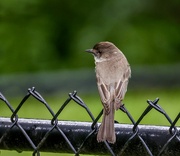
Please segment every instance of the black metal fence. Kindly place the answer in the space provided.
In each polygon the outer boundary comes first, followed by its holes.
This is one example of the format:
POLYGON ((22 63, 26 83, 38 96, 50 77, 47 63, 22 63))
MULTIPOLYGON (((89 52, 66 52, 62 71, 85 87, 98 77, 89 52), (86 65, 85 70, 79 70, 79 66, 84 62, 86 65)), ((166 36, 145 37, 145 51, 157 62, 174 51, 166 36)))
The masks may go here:
POLYGON ((177 114, 176 118, 172 120, 164 110, 158 104, 159 99, 158 98, 153 101, 149 100, 147 101, 148 105, 137 121, 135 121, 124 105, 119 109, 126 114, 132 123, 131 125, 127 124, 120 124, 116 123, 115 126, 117 140, 114 145, 107 142, 97 143, 96 136, 99 125, 97 122, 101 116, 103 111, 95 118, 85 103, 77 96, 77 92, 70 93, 68 98, 62 105, 57 112, 53 112, 50 106, 38 92, 37 92, 34 87, 30 89, 15 110, 4 96, 0 92, 0 104, 6 104, 7 108, 12 112, 11 118, 0 118, 0 149, 11 150, 17 150, 18 152, 25 151, 33 151, 33 155, 40 155, 40 151, 62 153, 73 153, 76 155, 84 154, 105 155, 134 155, 145 155, 156 156, 164 155, 173 156, 180 155, 180 128, 176 125, 180 117, 180 113, 177 114), (18 115, 19 111, 29 97, 33 97, 45 106, 52 116, 52 120, 19 119, 18 115), (83 107, 93 122, 58 121, 58 117, 71 100, 75 101, 80 107, 83 107), (169 126, 157 126, 139 125, 141 120, 153 109, 162 114, 167 120, 169 122, 169 126))

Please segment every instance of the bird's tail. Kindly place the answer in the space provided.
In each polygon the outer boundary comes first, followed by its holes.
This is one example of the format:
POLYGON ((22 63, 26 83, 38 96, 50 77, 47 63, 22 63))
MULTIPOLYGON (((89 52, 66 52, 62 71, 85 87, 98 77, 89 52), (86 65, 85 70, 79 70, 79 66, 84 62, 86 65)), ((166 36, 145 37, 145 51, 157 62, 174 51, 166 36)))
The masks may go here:
POLYGON ((107 140, 110 143, 114 143, 116 140, 115 132, 114 123, 114 113, 115 111, 114 106, 113 104, 109 105, 111 106, 109 114, 106 114, 104 109, 103 114, 103 116, 102 123, 99 129, 97 136, 97 141, 100 142, 107 140))

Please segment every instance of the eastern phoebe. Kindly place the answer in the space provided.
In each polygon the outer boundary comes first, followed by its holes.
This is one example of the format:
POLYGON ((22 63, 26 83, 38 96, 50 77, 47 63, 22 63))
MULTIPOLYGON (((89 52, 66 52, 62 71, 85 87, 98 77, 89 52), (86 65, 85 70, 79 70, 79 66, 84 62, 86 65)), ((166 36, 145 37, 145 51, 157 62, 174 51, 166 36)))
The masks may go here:
POLYGON ((116 140, 114 124, 114 116, 115 110, 118 110, 122 104, 122 100, 124 99, 125 94, 127 90, 128 81, 131 76, 131 71, 130 66, 125 56, 124 55, 113 43, 109 42, 101 42, 96 44, 93 48, 94 49, 87 49, 86 52, 92 53, 94 56, 96 68, 96 73, 97 85, 101 100, 102 103, 104 108, 103 112, 103 116, 102 123, 99 129, 97 136, 97 141, 100 142, 107 140, 110 143, 115 143, 116 140))

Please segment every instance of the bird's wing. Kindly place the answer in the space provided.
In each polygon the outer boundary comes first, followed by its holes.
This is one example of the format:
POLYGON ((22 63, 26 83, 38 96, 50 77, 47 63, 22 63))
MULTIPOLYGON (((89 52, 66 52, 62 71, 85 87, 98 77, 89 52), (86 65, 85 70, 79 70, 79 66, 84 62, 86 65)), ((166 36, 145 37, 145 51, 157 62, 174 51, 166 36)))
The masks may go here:
POLYGON ((116 110, 119 109, 122 104, 123 103, 121 103, 124 98, 125 94, 126 93, 129 79, 131 76, 131 70, 129 64, 127 70, 126 69, 122 76, 120 80, 119 78, 119 80, 115 85, 115 98, 114 107, 116 110))
POLYGON ((98 90, 100 95, 101 101, 104 107, 106 115, 107 114, 109 114, 110 110, 111 95, 109 90, 109 86, 105 84, 104 83, 101 78, 97 76, 97 80, 98 84, 97 82, 98 86, 98 90))

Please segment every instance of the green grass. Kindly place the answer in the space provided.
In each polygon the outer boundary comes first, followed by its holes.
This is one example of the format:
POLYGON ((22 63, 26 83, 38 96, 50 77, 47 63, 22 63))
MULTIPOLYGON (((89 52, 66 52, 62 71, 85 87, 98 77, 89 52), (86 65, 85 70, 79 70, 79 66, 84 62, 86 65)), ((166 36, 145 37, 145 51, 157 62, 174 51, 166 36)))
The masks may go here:
MULTIPOLYGON (((0 153, 1 156, 32 156, 32 152, 23 152, 19 153, 15 151, 11 151, 1 150, 0 153)), ((50 153, 40 152, 40 155, 43 156, 72 156, 75 154, 64 154, 50 153)), ((86 156, 88 156, 87 154, 86 156)))
MULTIPOLYGON (((160 90, 154 89, 156 90, 144 90, 128 91, 124 100, 125 106, 131 114, 136 121, 148 105, 146 101, 147 99, 154 100, 157 96, 161 100, 157 103, 165 110, 172 120, 174 120, 180 110, 180 90, 171 90, 165 89, 167 90, 158 89, 160 90)), ((18 113, 19 117, 24 118, 32 118, 47 119, 51 119, 52 117, 43 104, 40 103, 36 100, 31 97, 22 107, 18 113)), ((58 120, 66 120, 87 121, 91 121, 84 109, 77 105, 75 102, 71 101, 60 115, 58 120)), ((95 117, 96 117, 102 108, 102 106, 98 95, 79 95, 87 105, 92 112, 95 117)), ((153 109, 142 121, 140 124, 163 125, 169 126, 169 124, 163 115, 153 109)), ((55 113, 62 104, 68 97, 68 95, 62 96, 55 96, 47 97, 42 95, 55 113)), ((131 123, 130 121, 122 111, 116 111, 115 118, 119 123, 131 123)), ((12 155, 14 156, 18 155, 23 156, 31 156, 33 152, 23 152, 20 154, 15 151, 7 151, 1 150, 1 156, 7 155, 8 156, 12 155)), ((1 116, 10 117, 11 113, 1 101, 0 104, 1 109, 0 112, 1 116)), ((10 98, 9 101, 13 106, 14 108, 17 107, 18 103, 21 101, 22 97, 16 98, 10 98)), ((67 156, 71 156, 74 154, 62 154, 46 153, 42 152, 41 155, 44 156, 53 156, 60 155, 67 156)), ((180 121, 178 121, 177 125, 180 126, 180 121)))

